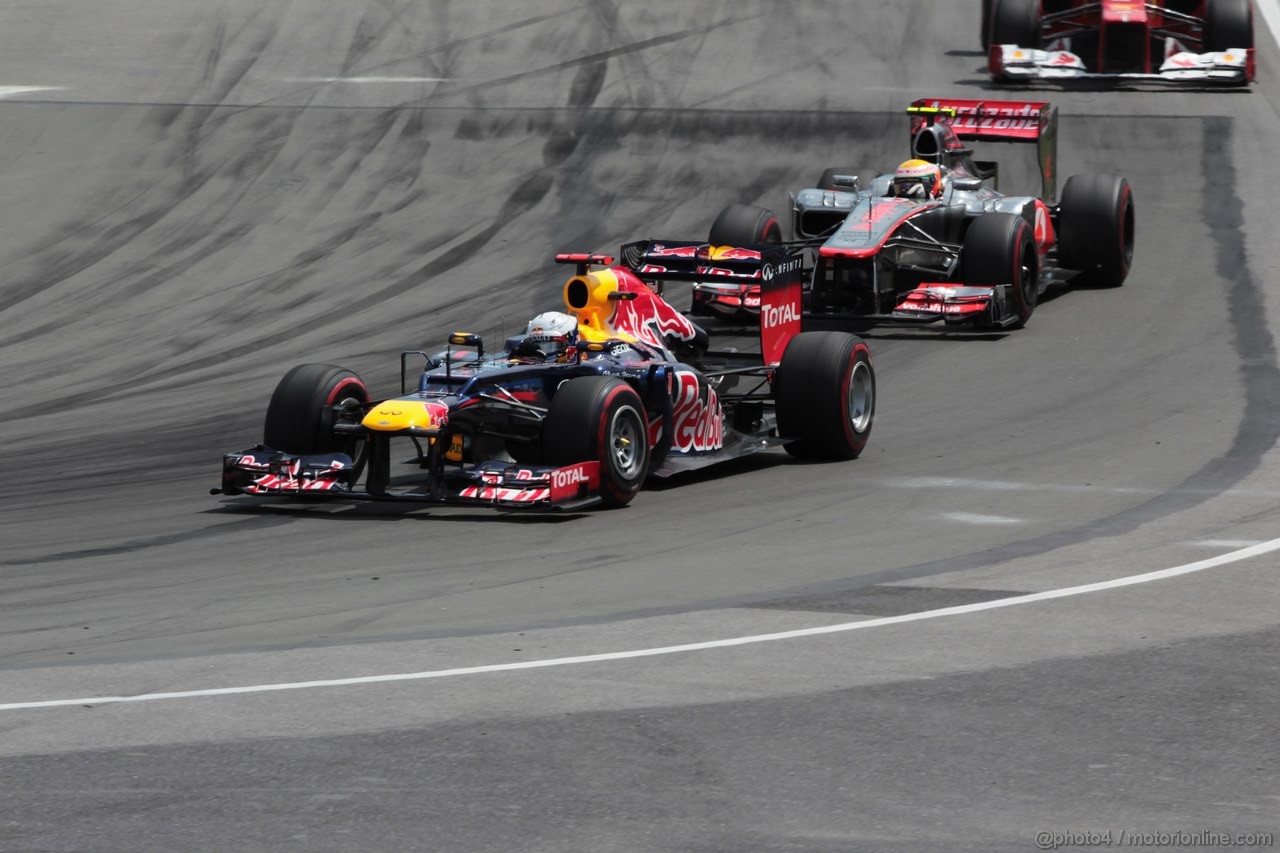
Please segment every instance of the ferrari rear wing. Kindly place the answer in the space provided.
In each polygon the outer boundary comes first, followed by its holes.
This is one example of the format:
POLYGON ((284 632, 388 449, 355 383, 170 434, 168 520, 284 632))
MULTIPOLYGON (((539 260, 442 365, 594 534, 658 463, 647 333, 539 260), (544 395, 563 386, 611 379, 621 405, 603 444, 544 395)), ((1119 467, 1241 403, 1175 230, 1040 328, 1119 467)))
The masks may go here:
POLYGON ((650 282, 678 281, 693 282, 719 281, 746 286, 759 286, 761 294, 760 319, 761 351, 765 364, 778 364, 791 337, 801 332, 803 256, 797 248, 788 245, 770 244, 745 247, 717 246, 706 243, 669 241, 640 241, 621 246, 622 263, 642 280, 650 282))
POLYGON ((1056 164, 1058 109, 1047 102, 922 98, 913 102, 907 110, 911 117, 911 138, 915 140, 921 129, 941 122, 951 129, 959 140, 975 140, 1017 143, 1036 143, 1042 182, 1042 199, 1051 204, 1056 197, 1056 164))

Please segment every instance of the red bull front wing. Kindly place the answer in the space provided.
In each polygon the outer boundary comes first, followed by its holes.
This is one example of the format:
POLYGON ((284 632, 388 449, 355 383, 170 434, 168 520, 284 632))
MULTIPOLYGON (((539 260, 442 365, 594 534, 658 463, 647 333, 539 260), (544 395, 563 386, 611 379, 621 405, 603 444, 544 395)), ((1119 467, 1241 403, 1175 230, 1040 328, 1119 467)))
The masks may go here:
POLYGON ((222 487, 214 492, 232 496, 241 494, 262 497, 350 498, 464 505, 478 505, 511 509, 561 510, 574 511, 599 504, 599 461, 586 461, 563 467, 535 466, 495 461, 419 484, 407 483, 401 487, 361 491, 352 486, 360 472, 351 458, 343 453, 293 456, 261 445, 248 451, 226 454, 223 459, 222 487))

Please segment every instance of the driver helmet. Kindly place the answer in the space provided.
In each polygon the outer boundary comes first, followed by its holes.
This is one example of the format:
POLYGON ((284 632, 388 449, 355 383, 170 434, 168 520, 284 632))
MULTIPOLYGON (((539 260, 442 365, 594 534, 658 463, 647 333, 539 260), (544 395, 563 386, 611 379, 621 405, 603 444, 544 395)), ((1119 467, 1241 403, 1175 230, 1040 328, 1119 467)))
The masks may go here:
POLYGON ((893 197, 925 200, 938 197, 944 191, 941 171, 938 165, 919 159, 912 159, 902 163, 897 169, 892 182, 893 197))
POLYGON ((537 315, 526 325, 524 344, 536 346, 539 351, 549 354, 565 351, 577 344, 578 321, 574 316, 556 311, 550 311, 537 315))

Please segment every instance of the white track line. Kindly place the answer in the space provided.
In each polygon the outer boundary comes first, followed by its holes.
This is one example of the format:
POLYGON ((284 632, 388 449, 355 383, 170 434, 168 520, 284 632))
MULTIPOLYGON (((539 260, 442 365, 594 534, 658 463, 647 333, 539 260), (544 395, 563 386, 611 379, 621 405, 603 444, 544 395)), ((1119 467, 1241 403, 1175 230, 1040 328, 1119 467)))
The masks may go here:
POLYGON ((361 76, 357 77, 326 77, 286 78, 287 82, 336 83, 371 84, 427 83, 445 82, 454 79, 445 77, 402 77, 380 76, 361 76))
POLYGON ((976 525, 1009 525, 1026 523, 1021 519, 1002 516, 988 515, 964 512, 948 512, 941 515, 947 520, 976 525))
POLYGON ((1199 547, 1232 548, 1242 548, 1260 544, 1264 544, 1262 540, 1233 539, 1204 539, 1202 540, 1194 540, 1189 543, 1194 546, 1199 547))
POLYGON ((309 681, 120 696, 106 696, 21 702, 0 704, 0 711, 182 699, 422 680, 623 660, 803 638, 967 614, 1086 594, 1156 581, 1198 572, 1280 550, 1280 538, 1207 559, 1171 568, 1100 582, 989 601, 889 617, 805 629, 672 646, 531 661, 419 672, 309 681))
MULTIPOLYGON (((1053 492, 1075 494, 1160 495, 1168 490, 1146 487, 1098 486, 1077 484, 1043 483, 925 476, 921 477, 894 477, 877 479, 873 483, 893 488, 938 490, 947 489, 1000 492, 1053 492)), ((1255 497, 1271 499, 1280 497, 1280 490, 1240 489, 1231 489, 1222 494, 1237 497, 1255 497)))
POLYGON ((1261 13, 1266 24, 1278 42, 1280 42, 1280 4, 1275 0, 1255 0, 1256 6, 1261 13))
MULTIPOLYGON (((1082 485, 1047 483, 1032 483, 1013 481, 925 476, 908 478, 900 477, 885 478, 876 482, 893 488, 938 490, 945 488, 1000 492, 1017 492, 1038 491, 1072 493, 1142 494, 1160 494, 1160 490, 1143 487, 1097 487, 1090 485, 1082 485)), ((1274 494, 1280 498, 1280 491, 1274 494)))
POLYGON ((34 86, 0 86, 0 98, 9 97, 15 95, 25 94, 35 92, 60 90, 66 87, 34 86))

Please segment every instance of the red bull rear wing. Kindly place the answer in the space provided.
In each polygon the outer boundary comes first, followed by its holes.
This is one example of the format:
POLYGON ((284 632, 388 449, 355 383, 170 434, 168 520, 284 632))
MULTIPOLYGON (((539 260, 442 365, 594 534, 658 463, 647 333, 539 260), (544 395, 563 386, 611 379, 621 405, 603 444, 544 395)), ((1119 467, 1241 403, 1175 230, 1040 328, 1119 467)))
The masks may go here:
POLYGON ((762 252, 766 247, 755 248, 714 245, 707 243, 664 241, 645 241, 625 245, 623 249, 623 261, 638 275, 669 280, 700 281, 711 276, 756 282, 760 281, 763 264, 762 252))
POLYGON ((760 287, 760 305, 759 316, 762 356, 765 364, 778 364, 789 340, 801 331, 803 258, 798 248, 782 245, 764 245, 744 247, 718 246, 707 243, 671 241, 642 241, 624 245, 621 251, 622 263, 641 279, 649 282, 680 281, 699 283, 710 280, 721 281, 728 285, 760 287))

